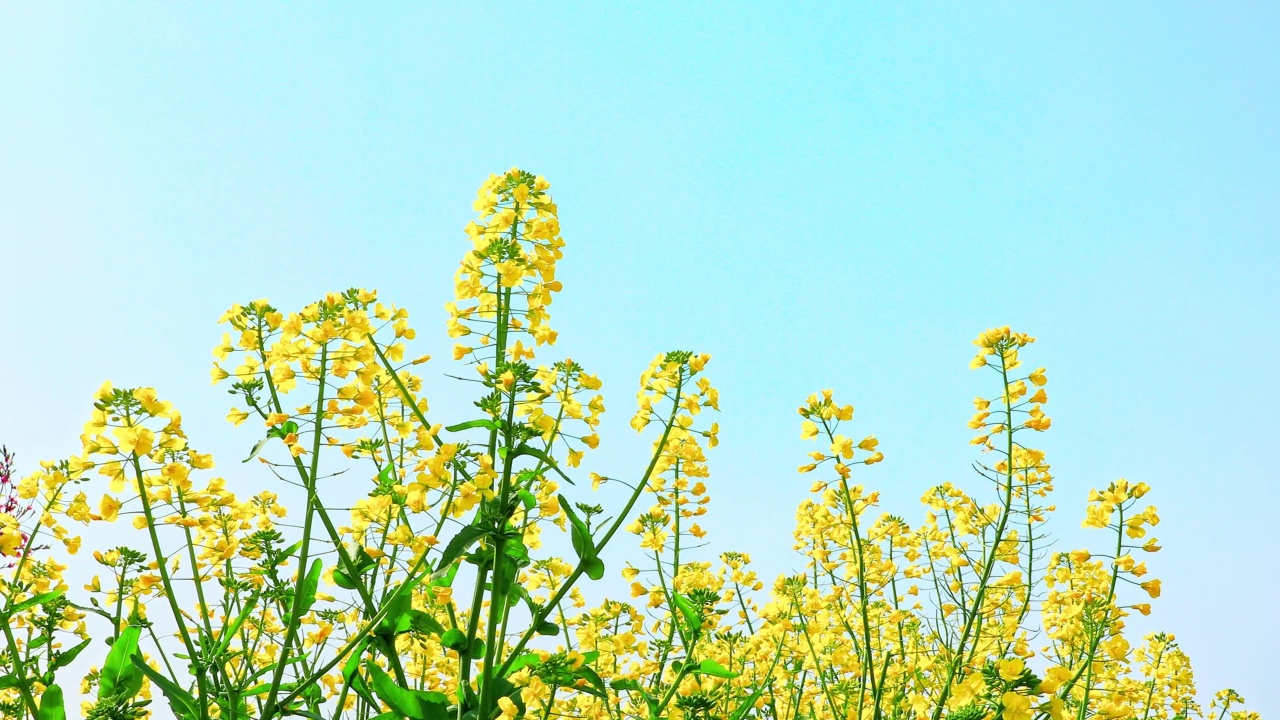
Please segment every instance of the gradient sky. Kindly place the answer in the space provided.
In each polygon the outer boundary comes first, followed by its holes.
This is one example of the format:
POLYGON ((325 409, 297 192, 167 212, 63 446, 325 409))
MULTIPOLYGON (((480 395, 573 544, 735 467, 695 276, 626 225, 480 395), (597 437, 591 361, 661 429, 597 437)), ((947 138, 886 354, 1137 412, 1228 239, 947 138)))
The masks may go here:
MULTIPOLYGON (((6 3, 0 10, 0 373, 5 403, 0 434, 28 472, 37 459, 71 454, 98 384, 151 385, 182 408, 194 446, 215 451, 222 471, 246 488, 267 480, 239 462, 258 432, 222 422, 230 397, 207 381, 218 315, 230 304, 261 296, 292 310, 330 290, 368 286, 414 311, 422 351, 448 358, 443 318, 475 188, 488 174, 518 164, 550 179, 568 244, 553 319, 567 354, 602 376, 610 410, 593 469, 624 476, 648 446, 626 427, 638 375, 655 352, 682 347, 714 354, 708 373, 722 390, 722 445, 712 453, 713 547, 751 552, 766 578, 792 568, 792 510, 807 490, 795 408, 808 393, 830 386, 858 408, 853 433, 876 433, 888 460, 861 475, 891 510, 916 523, 924 490, 946 480, 983 492, 970 469, 970 398, 991 391, 990 379, 967 369, 972 337, 1005 323, 1039 337, 1026 362, 1049 367, 1052 430, 1041 439, 1058 480, 1056 527, 1062 549, 1104 540, 1079 528, 1087 490, 1122 476, 1151 483, 1165 549, 1149 561, 1165 592, 1137 629, 1173 631, 1192 657, 1204 696, 1229 684, 1263 711, 1280 712, 1277 529, 1276 357, 1280 350, 1280 15, 1273 3, 1108 3, 935 5, 469 3, 445 10, 414 4, 350 10, 257 3, 131 5, 6 3)), ((447 359, 428 365, 439 407, 467 408, 442 374, 457 370, 447 359)))

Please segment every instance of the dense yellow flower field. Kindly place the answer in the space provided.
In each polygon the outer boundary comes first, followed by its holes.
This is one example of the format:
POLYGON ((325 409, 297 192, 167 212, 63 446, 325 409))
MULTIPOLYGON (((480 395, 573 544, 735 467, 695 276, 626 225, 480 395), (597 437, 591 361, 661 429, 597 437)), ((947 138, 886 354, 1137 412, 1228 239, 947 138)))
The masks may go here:
POLYGON ((1005 327, 981 332, 972 366, 983 374, 971 421, 974 464, 987 484, 968 489, 945 483, 926 492, 920 524, 881 510, 867 468, 885 459, 875 436, 853 428, 853 408, 824 390, 801 403, 799 432, 814 448, 799 469, 813 487, 796 514, 795 540, 807 564, 771 581, 758 576, 746 554, 725 551, 712 563, 691 552, 705 534, 698 522, 710 505, 707 451, 717 445, 719 396, 709 377, 709 355, 680 350, 657 355, 641 377, 632 428, 653 438, 651 458, 625 478, 584 472, 605 408, 599 379, 571 360, 536 362, 557 340, 549 317, 564 243, 546 179, 516 169, 489 178, 479 191, 447 323, 455 358, 474 367, 475 412, 444 422, 428 406, 408 312, 363 289, 334 293, 293 313, 258 300, 229 308, 211 377, 237 398, 226 419, 245 428, 268 483, 248 498, 234 495, 184 433, 181 413, 149 388, 100 388, 82 435, 83 452, 18 481, 0 519, 0 553, 6 556, 0 714, 14 718, 62 719, 72 661, 98 639, 111 647, 80 682, 84 718, 417 718, 421 720, 578 717, 596 720, 888 720, 1257 718, 1233 690, 1199 700, 1188 659, 1171 635, 1126 636, 1126 617, 1148 613, 1161 588, 1144 559, 1159 549, 1148 485, 1118 480, 1089 494, 1086 525, 1098 531, 1096 550, 1048 551, 1053 475, 1032 438, 1051 428, 1047 371, 1026 360, 1035 338, 1005 327), (80 528, 113 521, 133 524, 138 547, 81 548, 80 528), (589 607, 581 587, 608 575, 624 578, 630 594, 589 607), (68 587, 63 574, 75 554, 91 555, 97 573, 85 587, 68 587), (594 505, 593 492, 606 482, 626 489, 620 507, 594 505), (603 548, 624 545, 626 565, 605 566, 603 548), (286 511, 279 497, 287 485, 302 503, 286 511))

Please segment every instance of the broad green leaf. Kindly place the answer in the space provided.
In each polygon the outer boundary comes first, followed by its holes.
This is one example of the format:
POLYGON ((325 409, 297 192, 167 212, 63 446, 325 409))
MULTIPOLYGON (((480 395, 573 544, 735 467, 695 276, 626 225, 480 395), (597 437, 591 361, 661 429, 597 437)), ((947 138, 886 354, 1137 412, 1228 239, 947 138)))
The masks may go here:
POLYGON ((408 616, 410 620, 409 625, 411 629, 417 632, 433 634, 439 637, 445 632, 443 625, 427 612, 415 609, 410 612, 408 616))
POLYGON ((298 606, 299 612, 299 617, 294 620, 299 620, 309 611, 315 602, 319 584, 323 570, 323 562, 318 558, 313 561, 310 569, 304 579, 300 589, 301 595, 301 600, 298 606))
POLYGON ((658 703, 657 698, 650 693, 635 680, 627 679, 621 680, 613 680, 610 684, 616 690, 627 690, 636 692, 640 694, 644 700, 649 710, 650 718, 656 714, 658 707, 658 703))
POLYGON ((601 677, 586 662, 574 672, 575 676, 587 680, 588 684, 580 689, 587 693, 603 699, 607 697, 607 691, 604 683, 601 677))
POLYGON ((739 676, 740 673, 729 670, 715 661, 708 659, 701 662, 695 672, 709 675, 720 678, 731 679, 739 676))
POLYGON ((267 437, 261 440, 254 445, 250 454, 243 462, 247 463, 259 454, 268 441, 274 438, 279 438, 284 439, 289 433, 296 433, 299 427, 295 421, 288 421, 281 425, 271 428, 268 432, 267 437))
POLYGON ((410 612, 412 599, 411 590, 406 590, 404 585, 400 585, 384 603, 385 614, 375 633, 381 635, 391 635, 408 630, 408 625, 411 620, 410 612), (398 630, 397 628, 402 619, 405 624, 403 629, 398 630))
POLYGON ((63 693, 59 685, 53 684, 47 686, 41 697, 36 720, 66 720, 66 716, 63 693))
POLYGON ((372 567, 377 564, 378 560, 369 554, 363 546, 358 551, 356 560, 357 568, 362 572, 372 567))
POLYGON ((571 539, 573 547, 579 559, 584 560, 595 557, 596 549, 587 526, 577 515, 568 499, 561 494, 558 498, 561 507, 571 523, 571 539))
POLYGON ((267 437, 257 442, 253 447, 250 454, 241 462, 247 463, 256 457, 260 453, 262 449, 271 438, 267 437))
POLYGON ((198 717, 198 704, 192 695, 175 683, 171 679, 148 666, 139 655, 133 655, 132 660, 134 666, 144 674, 154 684, 158 687, 165 696, 176 717, 185 720, 193 720, 198 717))
POLYGON ((110 697, 128 689, 133 685, 133 678, 136 677, 140 689, 141 675, 137 672, 131 659, 138 649, 141 627, 134 625, 123 630, 113 644, 103 664, 99 678, 99 698, 110 697))
POLYGON ((584 570, 586 575, 592 580, 599 580, 603 578, 606 570, 604 563, 597 557, 591 557, 583 561, 584 570))
POLYGON ((478 419, 449 426, 444 429, 448 432, 460 432, 468 429, 481 428, 492 430, 500 429, 498 424, 493 419, 478 419))
POLYGON ((437 567, 442 570, 455 561, 477 540, 486 534, 485 529, 475 525, 467 525, 454 536, 444 550, 437 567))
POLYGON ((342 674, 345 682, 350 682, 355 672, 357 671, 366 647, 368 643, 367 639, 360 641, 351 652, 343 667, 342 674))
POLYGON ((527 490, 520 490, 517 495, 526 510, 532 510, 537 505, 537 501, 534 495, 527 490))
MULTIPOLYGON (((756 690, 729 716, 728 720, 742 720, 746 715, 754 706, 756 702, 761 696, 767 687, 771 686, 771 682, 766 681, 757 686, 756 690)), ((769 668, 764 674, 765 679, 771 677, 776 666, 781 656, 784 645, 779 643, 773 659, 769 668)))
POLYGON ((548 455, 543 451, 523 443, 517 447, 512 455, 513 459, 522 455, 532 457, 540 461, 548 466, 567 482, 572 485, 576 484, 572 479, 568 477, 548 455))
POLYGON ((526 653, 515 659, 511 664, 507 675, 513 674, 526 667, 535 666, 540 665, 542 661, 541 657, 536 653, 526 653))
POLYGON ((508 559, 514 559, 519 567, 523 568, 529 565, 530 561, 528 550, 523 540, 523 535, 518 535, 504 540, 503 547, 504 553, 508 559))
POLYGON ((298 424, 291 420, 272 428, 268 432, 268 438, 284 438, 293 433, 297 432, 299 428, 298 424))
POLYGON ((455 628, 447 631, 441 636, 441 644, 445 647, 460 652, 466 649, 468 642, 466 635, 462 630, 455 628))
POLYGON ((430 587, 451 587, 451 586, 460 566, 456 564, 451 564, 444 570, 443 574, 437 576, 433 575, 432 579, 429 583, 430 587))
MULTIPOLYGON (((246 679, 246 683, 256 681, 274 670, 279 663, 272 663, 258 669, 246 679)), ((306 659, 306 656, 296 656, 283 661, 283 664, 288 665, 298 663, 306 659)), ((183 657, 175 652, 174 657, 183 657)))
POLYGON ((424 714, 423 703, 415 693, 396 684, 394 680, 373 662, 368 662, 365 667, 369 675, 374 693, 394 711, 406 718, 421 718, 424 714))
POLYGON ((44 604, 57 598, 63 594, 63 590, 55 590, 28 598, 7 609, 4 614, 10 616, 31 608, 44 604))
POLYGON ((92 641, 92 637, 80 643, 68 650, 61 652, 51 668, 55 669, 61 668, 69 665, 92 641))
POLYGON ((698 632, 701 628, 702 621, 701 616, 697 610, 684 596, 677 592, 672 592, 672 598, 679 611, 683 617, 688 627, 688 632, 692 634, 698 632))
POLYGON ((261 591, 256 589, 245 602, 241 611, 233 622, 223 630, 217 651, 218 655, 225 653, 231 642, 256 605, 260 597, 261 591))

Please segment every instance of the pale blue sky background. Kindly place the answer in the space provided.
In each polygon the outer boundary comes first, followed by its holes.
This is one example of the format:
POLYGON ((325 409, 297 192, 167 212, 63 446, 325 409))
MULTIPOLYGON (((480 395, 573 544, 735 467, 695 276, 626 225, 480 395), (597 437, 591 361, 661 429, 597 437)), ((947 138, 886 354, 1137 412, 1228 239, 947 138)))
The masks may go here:
MULTIPOLYGON (((229 396, 207 383, 217 315, 230 303, 263 296, 292 309, 329 290, 365 285, 414 310, 424 351, 447 357, 443 312, 476 185, 516 163, 551 179, 568 245, 554 317, 563 352, 602 374, 611 412, 594 468, 620 476, 647 447, 626 428, 637 376, 654 352, 680 346, 715 354, 709 371, 723 391, 722 445, 712 455, 715 547, 752 552, 766 577, 790 568, 791 510, 806 492, 795 407, 809 392, 832 385, 859 409, 854 431, 878 434, 888 461, 863 475, 894 512, 919 520, 918 496, 944 479, 978 487, 969 469, 969 399, 992 386, 968 367, 971 339, 985 327, 1008 323, 1040 337, 1028 360, 1049 367, 1053 430, 1042 439, 1058 477, 1062 547, 1091 540, 1079 527, 1086 491, 1121 476, 1153 484, 1165 549, 1149 563, 1166 585, 1153 617, 1132 624, 1174 632, 1192 656, 1204 692, 1232 684, 1263 711, 1280 711, 1277 593, 1276 467, 1280 290, 1280 16, 1268 3, 866 6, 801 4, 478 4, 446 10, 404 6, 358 12, 253 4, 119 6, 6 3, 0 11, 0 366, 5 404, 0 436, 24 462, 70 453, 100 381, 153 385, 183 408, 195 445, 218 452, 222 471, 245 485, 261 480, 237 462, 256 437, 222 423, 229 396)), ((439 407, 465 403, 441 388, 439 407)), ((438 386, 448 360, 427 367, 438 386)))

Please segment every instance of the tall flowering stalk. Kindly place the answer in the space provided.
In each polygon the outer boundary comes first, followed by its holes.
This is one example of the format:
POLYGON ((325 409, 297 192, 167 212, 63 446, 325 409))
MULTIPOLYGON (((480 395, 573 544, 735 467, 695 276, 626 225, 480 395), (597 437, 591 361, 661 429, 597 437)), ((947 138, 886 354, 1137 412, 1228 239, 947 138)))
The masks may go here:
POLYGON ((445 325, 475 396, 471 410, 447 422, 429 403, 409 312, 365 288, 333 293, 292 312, 257 299, 228 308, 210 377, 235 399, 226 420, 248 432, 244 462, 225 480, 186 435, 182 414, 152 388, 101 386, 81 436, 81 453, 13 481, 11 454, 0 453, 0 552, 8 566, 0 582, 3 647, 0 653, 0 717, 57 720, 67 715, 61 680, 78 656, 93 663, 79 685, 81 715, 90 718, 410 718, 416 720, 663 720, 977 720, 1254 718, 1234 691, 1222 691, 1202 712, 1188 659, 1171 634, 1152 634, 1133 647, 1124 620, 1161 593, 1142 558, 1160 548, 1148 531, 1160 521, 1144 484, 1119 480, 1090 494, 1086 524, 1106 534, 1105 549, 1049 552, 1050 466, 1028 439, 1050 428, 1046 371, 1021 364, 1034 338, 1001 327, 980 334, 974 367, 989 370, 990 385, 969 422, 985 499, 949 482, 927 490, 921 520, 883 512, 866 478, 885 457, 874 435, 852 432, 854 410, 828 390, 810 396, 799 408, 802 438, 816 443, 800 473, 815 480, 796 514, 795 547, 804 559, 798 571, 765 583, 744 552, 711 553, 704 525, 715 483, 708 457, 718 443, 720 395, 705 373, 711 357, 685 349, 657 354, 641 374, 631 427, 653 441, 643 466, 607 475, 584 468, 606 411, 599 378, 570 358, 546 359, 558 338, 550 319, 565 245, 547 180, 516 168, 490 177, 479 190, 445 325), (133 526, 122 545, 92 550, 96 574, 84 588, 68 588, 62 574, 82 543, 72 528, 119 521, 133 526), (623 580, 624 596, 590 604, 582 588, 611 574, 623 580), (623 563, 604 559, 620 542, 635 544, 623 563), (614 506, 593 494, 605 484, 622 489, 614 506), (267 485, 238 480, 256 466, 267 485))

